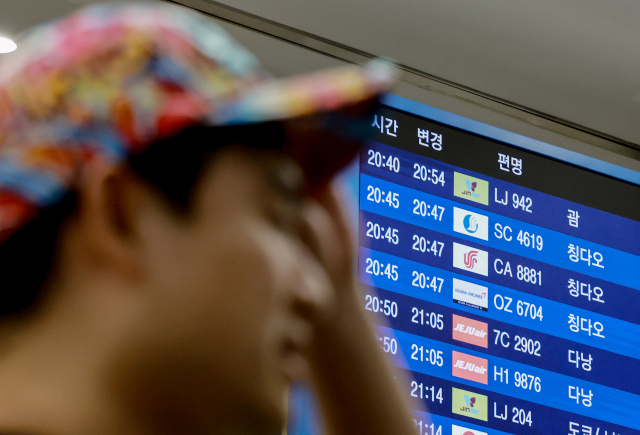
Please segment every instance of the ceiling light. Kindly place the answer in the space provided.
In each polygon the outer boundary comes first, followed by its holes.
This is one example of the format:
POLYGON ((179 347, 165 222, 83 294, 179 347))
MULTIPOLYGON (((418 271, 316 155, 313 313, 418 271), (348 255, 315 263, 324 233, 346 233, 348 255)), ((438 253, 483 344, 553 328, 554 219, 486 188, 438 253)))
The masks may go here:
POLYGON ((14 51, 18 48, 17 47, 16 43, 10 39, 4 37, 0 37, 0 54, 9 53, 14 51))

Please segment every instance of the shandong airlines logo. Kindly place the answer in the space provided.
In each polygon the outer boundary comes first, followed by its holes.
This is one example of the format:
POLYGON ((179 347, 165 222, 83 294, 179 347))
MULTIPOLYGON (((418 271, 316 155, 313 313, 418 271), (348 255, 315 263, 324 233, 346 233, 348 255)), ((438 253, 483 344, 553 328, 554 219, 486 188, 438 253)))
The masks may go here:
POLYGON ((486 276, 488 276, 488 253, 485 251, 460 244, 454 242, 453 257, 453 266, 457 268, 486 276))
POLYGON ((479 225, 476 218, 473 215, 469 214, 464 217, 463 222, 464 228, 470 233, 475 233, 478 229, 479 225))
POLYGON ((482 214, 471 212, 454 206, 454 211, 453 228, 455 232, 465 235, 484 240, 488 240, 489 218, 482 214))

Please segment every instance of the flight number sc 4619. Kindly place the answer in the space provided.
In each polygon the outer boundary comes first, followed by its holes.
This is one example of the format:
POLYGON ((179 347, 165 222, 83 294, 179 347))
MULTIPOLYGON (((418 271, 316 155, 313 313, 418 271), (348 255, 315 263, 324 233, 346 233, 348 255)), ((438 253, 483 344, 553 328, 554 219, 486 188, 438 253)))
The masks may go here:
POLYGON ((526 231, 520 230, 516 233, 509 225, 505 225, 498 223, 494 223, 494 232, 493 234, 496 239, 503 240, 510 242, 514 241, 525 247, 540 251, 542 251, 544 244, 542 236, 526 231))

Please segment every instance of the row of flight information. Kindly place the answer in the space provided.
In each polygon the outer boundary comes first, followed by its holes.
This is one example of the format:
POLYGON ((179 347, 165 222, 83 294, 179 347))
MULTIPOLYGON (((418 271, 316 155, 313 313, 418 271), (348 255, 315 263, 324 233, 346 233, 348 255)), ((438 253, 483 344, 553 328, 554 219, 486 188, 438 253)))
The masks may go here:
POLYGON ((640 435, 640 200, 640 187, 488 138, 385 106, 370 119, 373 138, 362 149, 360 157, 359 277, 364 289, 364 308, 378 314, 377 336, 381 346, 397 367, 408 372, 406 390, 416 409, 415 423, 421 435, 500 435, 505 434, 640 435))

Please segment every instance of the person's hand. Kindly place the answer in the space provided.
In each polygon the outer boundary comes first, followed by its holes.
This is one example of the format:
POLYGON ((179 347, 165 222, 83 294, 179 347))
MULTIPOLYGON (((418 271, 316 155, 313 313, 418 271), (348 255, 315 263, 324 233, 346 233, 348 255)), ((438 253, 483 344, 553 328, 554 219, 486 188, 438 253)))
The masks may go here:
POLYGON ((406 391, 401 387, 410 385, 403 375, 392 368, 375 337, 372 323, 365 311, 354 268, 356 259, 353 236, 334 187, 328 186, 306 208, 305 213, 308 229, 308 245, 315 254, 326 275, 330 300, 313 319, 314 335, 309 352, 309 360, 312 381, 324 411, 325 421, 329 433, 340 434, 366 433, 370 435, 403 435, 416 433, 406 391))

